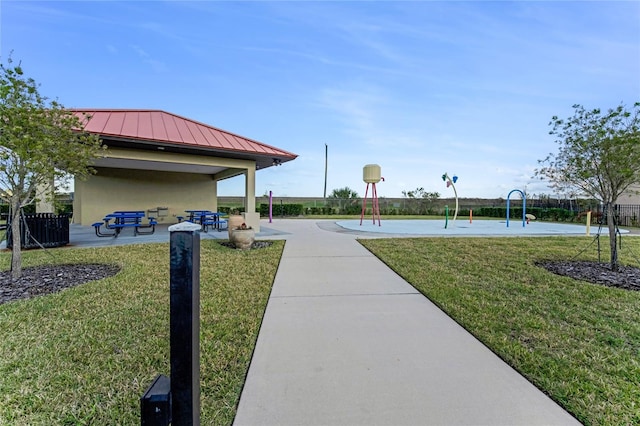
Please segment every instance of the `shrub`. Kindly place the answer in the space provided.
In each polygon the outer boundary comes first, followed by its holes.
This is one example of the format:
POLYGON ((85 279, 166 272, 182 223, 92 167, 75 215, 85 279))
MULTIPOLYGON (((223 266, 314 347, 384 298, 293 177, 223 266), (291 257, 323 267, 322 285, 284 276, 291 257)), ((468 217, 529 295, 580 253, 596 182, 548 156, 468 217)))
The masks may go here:
MULTIPOLYGON (((272 207, 272 214, 275 216, 298 216, 302 215, 304 210, 302 204, 273 204, 272 207)), ((269 205, 266 203, 260 203, 259 210, 260 216, 265 217, 269 217, 269 205)), ((309 209, 315 209, 314 207, 309 209)))

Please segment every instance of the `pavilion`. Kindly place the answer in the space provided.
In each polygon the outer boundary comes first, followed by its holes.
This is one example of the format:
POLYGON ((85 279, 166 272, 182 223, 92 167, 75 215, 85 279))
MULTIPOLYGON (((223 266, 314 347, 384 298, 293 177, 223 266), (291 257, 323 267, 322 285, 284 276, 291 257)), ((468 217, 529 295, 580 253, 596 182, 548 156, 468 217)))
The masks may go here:
POLYGON ((107 146, 105 153, 94 161, 95 174, 84 180, 76 179, 73 206, 74 211, 73 222, 87 225, 99 221, 107 213, 119 210, 130 210, 157 211, 158 222, 168 224, 177 222, 187 209, 202 209, 218 211, 217 187, 218 181, 243 175, 245 179, 244 204, 246 223, 259 230, 260 223, 255 204, 255 183, 256 171, 281 164, 296 158, 296 154, 192 120, 160 110, 72 109, 74 113, 86 122, 85 131, 99 135, 103 144, 107 146), (87 122, 85 115, 90 117, 87 122))

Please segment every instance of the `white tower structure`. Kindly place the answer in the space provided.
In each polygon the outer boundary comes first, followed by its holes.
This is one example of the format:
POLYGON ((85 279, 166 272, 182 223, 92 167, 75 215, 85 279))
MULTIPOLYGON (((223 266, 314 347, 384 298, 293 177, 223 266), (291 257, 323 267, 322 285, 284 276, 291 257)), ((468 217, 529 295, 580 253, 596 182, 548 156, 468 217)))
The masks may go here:
POLYGON ((369 164, 364 166, 363 171, 363 181, 367 184, 362 206, 361 218, 360 225, 362 225, 362 221, 365 213, 367 197, 370 183, 372 186, 372 209, 373 223, 375 226, 376 214, 378 218, 378 225, 381 227, 379 206, 377 194, 376 184, 384 179, 381 175, 381 169, 379 165, 375 164, 369 164))

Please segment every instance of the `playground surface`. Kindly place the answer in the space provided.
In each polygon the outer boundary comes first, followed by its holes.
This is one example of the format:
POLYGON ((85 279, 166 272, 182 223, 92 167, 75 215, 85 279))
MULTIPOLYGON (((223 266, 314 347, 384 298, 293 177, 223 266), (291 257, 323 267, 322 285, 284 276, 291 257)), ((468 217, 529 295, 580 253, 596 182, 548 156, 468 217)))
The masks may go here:
MULTIPOLYGON (((357 238, 392 238, 430 236, 451 237, 480 236, 524 236, 569 235, 582 236, 586 235, 586 225, 564 224, 547 222, 533 221, 523 227, 521 220, 511 220, 507 228, 505 220, 474 220, 470 224, 468 219, 449 220, 446 230, 444 219, 424 220, 419 219, 397 220, 382 220, 379 227, 377 220, 374 226, 370 217, 364 219, 361 226, 359 219, 337 220, 275 219, 272 224, 267 219, 262 220, 260 232, 256 234, 256 239, 287 239, 289 234, 276 225, 283 221, 308 222, 325 231, 352 235, 357 238)), ((162 243, 169 241, 169 233, 167 224, 158 225, 152 235, 134 235, 132 230, 123 231, 117 238, 98 238, 92 226, 82 226, 78 224, 70 224, 70 244, 66 247, 98 247, 115 246, 131 244, 162 243)), ((218 232, 214 230, 201 234, 201 239, 212 239, 221 240, 228 239, 228 231, 218 232)), ((603 235, 608 235, 608 229, 603 226, 600 230, 597 225, 590 228, 590 236, 596 236, 599 232, 603 235)), ((640 235, 640 229, 631 227, 631 231, 620 228, 620 233, 624 235, 640 235)), ((0 241, 0 250, 6 248, 6 241, 0 241)))
MULTIPOLYGON (((533 221, 523 226, 523 220, 509 220, 508 226, 505 220, 477 220, 459 219, 455 221, 449 220, 445 227, 445 219, 423 220, 386 220, 374 223, 371 218, 362 220, 348 220, 336 221, 337 225, 345 230, 381 234, 412 235, 453 236, 516 236, 547 235, 587 235, 587 227, 583 224, 565 224, 549 222, 533 221)), ((606 226, 600 227, 591 225, 589 235, 595 236, 599 233, 608 236, 608 230, 606 226)), ((628 233, 628 230, 620 229, 621 234, 628 233)))

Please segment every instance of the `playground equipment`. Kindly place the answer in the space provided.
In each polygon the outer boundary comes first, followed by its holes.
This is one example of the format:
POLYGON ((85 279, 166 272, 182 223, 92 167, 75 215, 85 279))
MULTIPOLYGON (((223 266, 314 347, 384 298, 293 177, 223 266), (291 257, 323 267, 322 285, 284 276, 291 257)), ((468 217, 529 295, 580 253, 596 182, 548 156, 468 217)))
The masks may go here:
POLYGON ((449 209, 448 205, 445 205, 445 229, 447 229, 448 223, 449 213, 449 209))
POLYGON ((517 192, 520 193, 523 201, 522 224, 523 227, 525 227, 527 222, 526 207, 526 196, 524 192, 520 190, 516 189, 513 189, 515 190, 510 191, 507 198, 506 221, 506 227, 509 227, 510 209, 510 197, 513 192, 517 192))
POLYGON ((380 180, 384 181, 384 179, 381 175, 381 169, 379 165, 375 164, 369 164, 364 166, 363 171, 363 179, 367 184, 362 206, 360 225, 362 225, 362 221, 365 213, 367 197, 370 183, 372 186, 372 208, 373 224, 375 225, 377 214, 378 220, 378 225, 381 226, 380 219, 379 203, 378 201, 376 185, 380 180))
MULTIPOLYGON (((458 203, 458 199, 457 192, 454 185, 457 181, 458 177, 454 175, 451 179, 446 172, 442 175, 442 180, 446 182, 447 187, 451 186, 453 189, 455 197, 455 211, 452 223, 455 224, 455 220, 457 217, 459 204, 458 203)), ((445 224, 445 230, 448 225, 448 206, 447 209, 445 224)))

